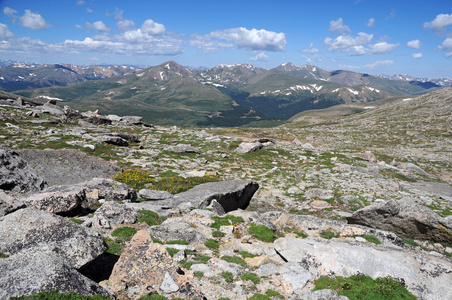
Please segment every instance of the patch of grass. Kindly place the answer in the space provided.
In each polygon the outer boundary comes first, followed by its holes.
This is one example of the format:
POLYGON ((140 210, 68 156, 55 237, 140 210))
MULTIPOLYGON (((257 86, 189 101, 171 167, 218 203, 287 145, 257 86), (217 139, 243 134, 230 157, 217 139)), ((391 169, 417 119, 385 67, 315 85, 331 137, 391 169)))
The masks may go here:
POLYGON ((72 217, 74 218, 70 218, 71 221, 77 224, 82 224, 83 222, 83 221, 79 219, 72 217))
POLYGON ((126 227, 121 227, 114 230, 111 234, 113 236, 126 237, 130 237, 134 235, 137 232, 136 229, 130 227, 124 226, 126 227))
POLYGON ((153 185, 153 189, 163 191, 167 191, 173 194, 184 192, 200 184, 209 182, 213 182, 222 181, 219 177, 207 175, 203 177, 190 177, 184 178, 179 176, 175 176, 165 177, 158 180, 152 181, 153 185))
POLYGON ((148 210, 139 210, 138 213, 139 213, 138 222, 144 222, 151 226, 154 225, 159 225, 165 221, 166 219, 167 218, 163 217, 160 216, 156 213, 152 211, 148 210))
POLYGON ((219 249, 219 243, 217 242, 213 239, 207 239, 205 243, 204 243, 206 247, 210 248, 211 249, 219 249))
POLYGON ((242 257, 247 258, 253 258, 257 256, 253 254, 246 251, 239 251, 238 254, 240 254, 242 257))
POLYGON ((413 240, 415 239, 409 238, 403 238, 403 242, 406 244, 413 246, 418 246, 420 245, 413 240))
POLYGON ((38 293, 28 296, 15 297, 11 297, 10 300, 66 300, 105 300, 110 299, 110 298, 97 294, 93 296, 86 296, 79 294, 71 292, 67 293, 59 293, 56 289, 55 291, 47 292, 42 292, 38 293))
POLYGON ((243 267, 246 267, 247 264, 246 263, 244 260, 238 257, 234 256, 224 256, 220 258, 223 260, 231 263, 235 263, 243 267))
POLYGON ((271 243, 275 241, 276 237, 273 231, 266 226, 264 225, 257 225, 253 224, 249 227, 248 232, 253 235, 254 235, 255 238, 262 241, 271 243))
POLYGON ((1 252, 0 253, 0 258, 7 258, 10 256, 1 252))
POLYGON ((204 273, 200 271, 196 271, 194 274, 194 276, 199 278, 204 276, 204 273))
POLYGON ((227 283, 229 283, 233 282, 234 278, 233 279, 233 274, 230 272, 222 272, 221 275, 227 283))
POLYGON ((162 177, 170 177, 177 176, 180 174, 171 170, 168 170, 159 174, 161 178, 162 177))
POLYGON ((231 215, 226 215, 228 216, 222 217, 215 216, 211 218, 215 221, 211 226, 211 227, 217 229, 218 231, 220 227, 223 226, 236 225, 243 222, 244 221, 242 217, 239 217, 231 215))
POLYGON ((334 279, 327 277, 320 278, 314 281, 315 286, 314 290, 329 289, 337 291, 339 295, 347 296, 351 300, 367 300, 379 299, 383 300, 416 299, 416 297, 409 292, 401 283, 391 278, 377 278, 375 280, 368 276, 362 275, 355 275, 346 278, 338 276, 334 279))
POLYGON ((260 278, 256 275, 253 273, 246 273, 242 274, 240 278, 245 281, 248 280, 252 281, 255 284, 259 284, 260 282, 260 278))
POLYGON ((330 239, 339 237, 339 235, 334 232, 330 230, 325 230, 320 233, 320 237, 324 238, 325 239, 330 239))
POLYGON ((367 234, 368 235, 363 235, 362 237, 367 240, 367 241, 378 245, 379 244, 381 244, 381 242, 376 236, 367 234))
POLYGON ((105 237, 104 240, 106 243, 108 247, 107 251, 106 251, 107 253, 119 256, 122 254, 122 249, 121 244, 122 246, 123 241, 118 239, 117 241, 105 237))
POLYGON ((226 234, 223 232, 216 230, 217 231, 213 231, 212 234, 213 237, 224 237, 226 234))
POLYGON ((183 251, 178 249, 172 248, 166 248, 167 251, 172 258, 176 253, 178 253, 179 251, 183 251))
POLYGON ((206 255, 197 255, 194 259, 197 261, 202 263, 206 263, 207 261, 211 259, 211 257, 206 255))
POLYGON ((270 297, 274 297, 280 299, 284 299, 284 296, 283 296, 278 292, 271 289, 267 289, 267 292, 266 290, 265 294, 270 297))
POLYGON ((192 262, 185 262, 180 266, 185 269, 190 270, 192 265, 197 263, 198 262, 194 262, 190 261, 192 262))

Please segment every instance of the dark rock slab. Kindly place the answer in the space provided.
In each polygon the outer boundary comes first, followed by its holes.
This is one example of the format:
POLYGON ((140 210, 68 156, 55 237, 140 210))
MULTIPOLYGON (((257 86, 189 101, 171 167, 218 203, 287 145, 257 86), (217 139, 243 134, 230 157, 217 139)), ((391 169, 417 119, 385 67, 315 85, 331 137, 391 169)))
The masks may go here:
POLYGON ((8 150, 0 149, 0 190, 5 190, 14 192, 18 192, 41 191, 45 186, 45 181, 27 163, 19 154, 19 153, 13 150, 8 150))
POLYGON ((201 184, 186 192, 175 195, 172 203, 174 207, 185 202, 191 202, 196 208, 205 208, 209 206, 214 198, 223 207, 225 212, 227 212, 239 209, 246 209, 248 206, 254 194, 259 187, 258 183, 250 180, 231 180, 227 181, 213 182, 201 184))
POLYGON ((99 233, 79 225, 65 218, 46 212, 29 208, 25 208, 0 218, 0 252, 14 255, 23 251, 29 251, 40 252, 61 257, 65 263, 76 268, 79 268, 90 262, 107 250, 107 246, 99 233))
POLYGON ((441 217, 428 208, 408 199, 392 200, 380 204, 376 204, 357 210, 352 216, 347 218, 348 224, 357 224, 388 231, 393 232, 401 237, 422 239, 450 243, 452 243, 452 221, 441 217))

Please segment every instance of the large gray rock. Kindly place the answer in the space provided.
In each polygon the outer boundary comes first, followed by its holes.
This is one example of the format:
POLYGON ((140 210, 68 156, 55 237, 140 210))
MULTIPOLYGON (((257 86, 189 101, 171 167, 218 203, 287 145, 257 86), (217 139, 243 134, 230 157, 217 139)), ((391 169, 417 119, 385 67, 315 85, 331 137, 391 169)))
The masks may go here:
POLYGON ((82 116, 79 111, 76 110, 66 105, 63 107, 63 111, 66 117, 70 119, 81 119, 82 117, 82 116))
POLYGON ((136 201, 137 197, 137 192, 125 184, 111 179, 101 178, 94 178, 90 180, 82 183, 82 187, 83 186, 87 195, 91 194, 94 198, 96 194, 99 199, 103 199, 107 201, 111 201, 132 202, 136 201))
POLYGON ((78 150, 71 149, 49 150, 42 150, 28 149, 18 151, 19 155, 35 170, 37 174, 47 182, 49 186, 58 185, 70 185, 87 181, 94 178, 110 178, 122 170, 115 165, 98 157, 87 154, 78 150))
POLYGON ((115 227, 120 224, 135 224, 138 218, 138 213, 131 208, 127 208, 125 204, 120 204, 116 202, 108 201, 103 204, 94 214, 92 221, 92 225, 94 228, 98 227, 110 229, 115 227))
POLYGON ((263 148, 263 144, 257 141, 255 142, 242 142, 235 151, 242 154, 247 153, 254 152, 259 150, 263 148))
POLYGON ((146 200, 162 200, 169 199, 173 198, 173 194, 170 193, 166 191, 153 190, 147 189, 142 189, 138 192, 138 196, 146 200))
POLYGON ((17 210, 25 207, 25 205, 22 201, 11 196, 7 194, 0 190, 0 217, 4 216, 17 210))
POLYGON ((178 153, 199 153, 199 149, 190 145, 186 144, 179 144, 174 146, 170 146, 165 150, 178 153))
POLYGON ((228 181, 212 182, 198 185, 186 192, 175 195, 173 201, 173 205, 176 206, 184 202, 191 202, 196 208, 205 208, 209 206, 214 198, 215 200, 223 206, 225 212, 233 211, 234 210, 247 208, 252 197, 259 187, 258 183, 248 180, 232 180, 228 181))
POLYGON ((42 105, 42 111, 45 112, 49 113, 53 115, 62 116, 65 114, 63 108, 60 107, 54 104, 48 102, 42 105))
POLYGON ((108 135, 103 135, 98 137, 97 136, 97 141, 105 143, 119 146, 123 146, 125 147, 129 146, 128 141, 118 136, 108 135))
POLYGON ((169 218, 159 225, 151 226, 146 230, 151 236, 166 242, 172 240, 182 240, 186 241, 190 243, 201 243, 205 242, 206 238, 195 228, 194 228, 189 224, 182 218, 169 218))
POLYGON ((107 246, 100 234, 87 228, 82 227, 71 221, 62 217, 46 212, 34 209, 26 208, 17 211, 0 218, 0 252, 7 253, 13 255, 21 252, 25 250, 30 251, 46 253, 50 255, 56 255, 64 259, 65 263, 76 268, 79 268, 92 261, 107 250, 107 246))
POLYGON ((92 296, 96 294, 101 294, 107 297, 111 297, 108 292, 96 283, 82 275, 62 258, 57 255, 50 255, 46 253, 31 251, 25 251, 5 259, 0 259, 0 299, 8 299, 12 297, 26 296, 40 292, 57 290, 62 293, 73 292, 88 296, 92 296))
POLYGON ((67 212, 75 209, 81 205, 86 199, 85 195, 85 191, 83 187, 78 185, 72 185, 68 186, 56 186, 50 187, 42 191, 37 193, 33 193, 26 195, 20 199, 26 206, 32 208, 53 213, 58 213, 67 212))
POLYGON ((142 124, 142 117, 140 116, 123 116, 122 119, 123 122, 129 124, 136 125, 138 125, 142 124))
POLYGON ((300 267, 312 274, 315 279, 333 274, 346 277, 358 274, 363 274, 375 278, 389 276, 405 282, 407 289, 420 299, 432 300, 444 299, 444 291, 449 290, 452 279, 452 262, 440 257, 426 254, 421 252, 410 252, 402 248, 393 246, 387 247, 381 245, 375 246, 335 240, 287 238, 280 238, 274 242, 275 251, 286 261, 298 263, 300 267))
POLYGON ((6 150, 0 149, 0 190, 6 190, 14 192, 40 191, 45 187, 45 183, 43 179, 39 177, 35 171, 29 166, 25 160, 21 158, 17 152, 12 150, 6 150))
POLYGON ((347 218, 348 223, 353 224, 358 224, 393 232, 402 237, 421 239, 452 243, 452 221, 441 217, 427 207, 418 204, 408 199, 392 200, 379 204, 375 204, 356 211, 352 216, 347 218))

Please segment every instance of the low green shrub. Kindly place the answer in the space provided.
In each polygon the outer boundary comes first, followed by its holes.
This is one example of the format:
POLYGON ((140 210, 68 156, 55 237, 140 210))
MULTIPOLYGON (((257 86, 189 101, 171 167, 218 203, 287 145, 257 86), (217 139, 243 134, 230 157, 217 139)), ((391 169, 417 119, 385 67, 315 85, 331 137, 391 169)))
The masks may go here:
POLYGON ((255 294, 248 299, 252 300, 270 300, 270 297, 267 295, 257 293, 255 294))
POLYGON ((213 239, 207 239, 205 243, 204 243, 206 247, 210 248, 211 249, 219 249, 219 243, 217 242, 213 239))
POLYGON ((1 252, 0 253, 0 258, 7 258, 10 256, 1 252))
POLYGON ((220 258, 223 260, 231 263, 235 263, 238 264, 243 267, 246 267, 247 264, 246 263, 244 260, 238 257, 234 256, 224 256, 220 258))
POLYGON ((188 242, 184 240, 173 240, 165 242, 165 244, 174 244, 185 245, 189 245, 189 242, 188 242))
POLYGON ((166 219, 167 218, 163 217, 160 216, 156 213, 152 211, 148 210, 140 210, 138 211, 139 215, 138 218, 138 222, 144 222, 151 226, 154 225, 159 225, 165 221, 166 219))
POLYGON ((276 237, 273 231, 266 226, 264 225, 257 225, 253 224, 249 227, 248 232, 256 237, 257 239, 262 241, 271 243, 275 241, 276 237))
POLYGON ((367 241, 378 245, 379 244, 381 244, 381 242, 376 236, 372 235, 363 235, 362 237, 367 240, 367 241))
POLYGON ((246 273, 242 274, 240 278, 245 281, 248 280, 252 281, 255 284, 259 284, 260 282, 260 278, 256 275, 253 273, 246 273))
POLYGON ((322 277, 314 281, 315 286, 314 290, 329 289, 337 291, 339 295, 347 296, 351 300, 372 300, 376 299, 383 300, 416 299, 416 297, 409 292, 401 283, 391 278, 377 278, 375 280, 368 276, 362 275, 356 275, 345 278, 338 275, 336 278, 322 277))
POLYGON ((104 240, 106 243, 108 247, 107 251, 106 251, 107 253, 119 256, 122 254, 122 249, 121 244, 122 246, 123 241, 119 239, 117 240, 116 241, 105 237, 104 240))
POLYGON ((233 274, 230 272, 222 272, 221 275, 223 277, 225 281, 229 283, 233 282, 234 278, 233 279, 233 274))
POLYGON ((265 293, 267 296, 276 298, 280 299, 284 299, 284 296, 282 295, 278 292, 271 289, 267 289, 267 291, 265 293))
POLYGON ((334 232, 329 230, 325 230, 320 233, 320 237, 324 238, 325 239, 330 239, 339 237, 339 235, 334 232))
POLYGON ((136 229, 130 227, 124 226, 126 227, 120 227, 114 230, 111 234, 113 236, 126 237, 130 237, 134 235, 137 232, 136 229))
POLYGON ((224 237, 226 234, 223 232, 216 230, 217 231, 213 231, 212 234, 213 237, 224 237))
POLYGON ((242 257, 247 258, 252 258, 257 256, 253 254, 246 251, 239 251, 238 254, 240 254, 242 257))

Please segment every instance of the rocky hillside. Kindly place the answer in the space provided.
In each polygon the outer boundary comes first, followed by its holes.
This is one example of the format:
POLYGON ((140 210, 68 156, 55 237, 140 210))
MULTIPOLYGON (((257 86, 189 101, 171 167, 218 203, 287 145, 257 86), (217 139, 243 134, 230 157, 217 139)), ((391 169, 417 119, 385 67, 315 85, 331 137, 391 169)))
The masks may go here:
POLYGON ((359 287, 364 299, 447 299, 452 276, 452 196, 450 88, 433 93, 365 109, 360 106, 347 106, 337 110, 316 111, 297 116, 291 124, 269 129, 219 128, 198 129, 150 125, 137 116, 102 115, 97 111, 79 112, 68 106, 59 107, 52 101, 42 105, 28 105, 26 99, 4 99, 0 104, 0 299, 24 296, 46 291, 73 292, 87 296, 97 294, 114 299, 153 299, 158 294, 167 298, 204 299, 358 299, 353 295, 359 287), (347 112, 352 109, 361 111, 350 116, 347 112))

